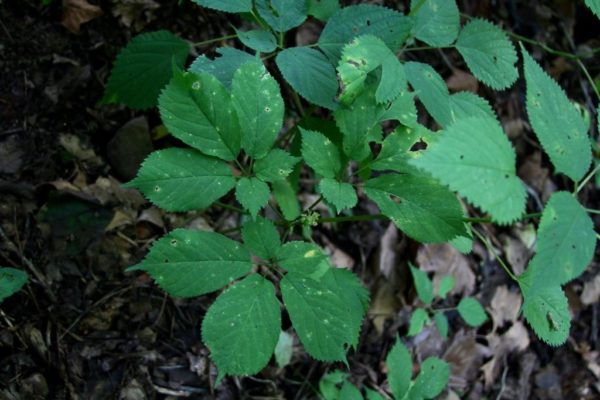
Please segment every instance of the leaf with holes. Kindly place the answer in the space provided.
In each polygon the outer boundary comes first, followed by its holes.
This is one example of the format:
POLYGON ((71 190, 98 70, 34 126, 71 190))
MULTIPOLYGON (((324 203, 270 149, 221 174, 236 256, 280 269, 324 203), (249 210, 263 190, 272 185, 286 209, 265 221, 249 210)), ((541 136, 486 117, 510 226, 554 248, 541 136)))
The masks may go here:
POLYGON ((257 159, 264 157, 272 147, 283 124, 284 103, 280 93, 279 85, 260 62, 249 62, 242 65, 235 74, 232 84, 232 102, 237 115, 242 132, 241 145, 248 155, 257 159))
POLYGON ((266 182, 272 182, 284 179, 291 174, 295 166, 300 160, 300 158, 292 156, 284 150, 278 149, 272 149, 262 158, 256 161, 253 167, 253 170, 256 175, 256 177, 266 182))
POLYGON ((235 195, 237 200, 243 207, 249 211, 251 215, 255 218, 260 210, 262 208, 268 203, 270 192, 268 185, 259 179, 252 177, 251 178, 243 177, 237 183, 235 195))
POLYGON ((357 204, 358 200, 355 189, 353 187, 350 183, 342 182, 329 178, 323 178, 318 185, 318 189, 328 203, 330 203, 334 206, 338 213, 343 210, 352 208, 357 204))
POLYGON ((463 222, 463 211, 455 195, 436 181, 424 175, 394 174, 388 174, 370 180, 365 183, 364 189, 368 197, 372 199, 379 207, 382 213, 392 219, 396 226, 412 238, 423 243, 444 242, 457 236, 466 234, 463 222))
POLYGON ((457 307, 458 312, 460 316, 464 319, 467 324, 473 327, 477 327, 481 325, 488 319, 487 315, 485 311, 479 302, 475 298, 469 297, 464 297, 459 303, 457 307))
POLYGON ((164 236, 153 244, 150 251, 141 263, 127 270, 141 270, 147 272, 163 290, 176 297, 190 297, 202 295, 220 289, 228 283, 245 275, 251 271, 252 265, 248 251, 237 242, 217 233, 184 229, 177 229, 164 236))
POLYGON ((281 328, 281 317, 280 306, 272 283, 257 274, 253 274, 224 291, 215 301, 208 310, 202 323, 202 339, 211 352, 211 357, 218 369, 218 382, 226 375, 248 375, 257 373, 267 365, 277 344, 281 328))
POLYGON ((422 156, 409 161, 414 165, 428 172, 484 211, 490 213, 494 221, 503 224, 507 224, 519 218, 524 213, 526 193, 523 184, 516 175, 516 156, 511 144, 497 121, 490 118, 475 117, 460 120, 449 126, 437 140, 429 146, 422 156))
POLYGON ((197 74, 190 72, 176 73, 159 98, 159 107, 161 119, 171 134, 185 143, 208 155, 217 157, 227 160, 232 160, 238 155, 240 148, 240 127, 234 113, 230 95, 223 85, 213 76, 206 73, 197 74))
POLYGON ((414 11, 415 23, 412 32, 416 38, 434 47, 443 47, 452 44, 457 37, 460 26, 460 19, 459 10, 454 0, 425 0, 424 2, 420 0, 411 0, 411 11, 414 11), (420 7, 415 9, 418 4, 420 7))
POLYGON ((0 303, 7 298, 11 296, 17 292, 27 283, 28 279, 28 275, 24 271, 12 268, 4 267, 0 267, 0 303))
POLYGON ((186 211, 202 209, 207 207, 231 190, 235 185, 235 179, 229 166, 224 162, 218 159, 206 156, 193 149, 172 148, 153 152, 142 164, 136 178, 124 186, 137 188, 153 203, 168 211, 186 211))
POLYGON ((226 12, 235 13, 252 12, 252 0, 191 0, 194 2, 204 7, 226 12))
POLYGON ((121 103, 135 109, 145 109, 155 106, 161 89, 168 83, 173 74, 173 65, 182 69, 190 49, 189 43, 162 29, 161 31, 147 33, 136 36, 119 54, 116 59, 105 89, 103 103, 121 103))
POLYGON ((222 84, 228 88, 230 88, 235 73, 244 63, 255 60, 255 57, 248 53, 234 48, 225 47, 215 49, 215 52, 221 56, 211 60, 204 55, 198 56, 189 68, 189 71, 198 74, 203 72, 208 73, 216 77, 222 84))
POLYGON ((539 338, 546 343, 555 346, 565 343, 569 335, 571 320, 567 299, 563 291, 560 286, 546 286, 530 294, 527 287, 520 282, 524 296, 523 313, 525 317, 539 338))
POLYGON ((409 163, 410 160, 421 155, 422 151, 413 150, 414 146, 421 144, 427 146, 435 139, 434 134, 422 125, 418 125, 414 128, 399 127, 386 137, 382 144, 380 152, 371 165, 372 170, 390 170, 399 172, 415 174, 418 169, 409 163))
POLYGON ((265 260, 274 259, 281 245, 279 234, 276 227, 272 221, 261 217, 259 217, 253 221, 247 221, 242 227, 242 238, 245 246, 249 251, 265 260))
POLYGON ((260 16, 277 32, 285 32, 302 24, 306 18, 308 10, 307 7, 306 0, 256 0, 255 3, 256 8, 260 16))
POLYGON ((580 180, 588 170, 591 163, 591 148, 586 125, 580 113, 569 100, 562 89, 535 61, 522 46, 525 76, 527 85, 527 111, 531 125, 545 151, 549 156, 557 172, 563 173, 575 181, 580 180))

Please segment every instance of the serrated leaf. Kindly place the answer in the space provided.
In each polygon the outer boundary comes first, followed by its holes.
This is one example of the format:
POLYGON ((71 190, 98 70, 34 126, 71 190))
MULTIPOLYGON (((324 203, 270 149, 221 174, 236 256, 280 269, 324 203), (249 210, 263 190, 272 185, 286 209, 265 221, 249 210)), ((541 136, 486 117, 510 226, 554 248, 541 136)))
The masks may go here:
POLYGON ((455 278, 449 275, 445 276, 440 280, 438 288, 438 296, 443 299, 446 298, 447 294, 451 292, 454 287, 455 283, 455 278))
POLYGON ((277 47, 276 39, 272 33, 268 31, 260 29, 252 30, 243 32, 236 29, 236 31, 238 38, 245 46, 258 52, 267 53, 274 51, 277 47))
POLYGON ((416 92, 416 95, 423 104, 428 112, 440 126, 445 127, 449 125, 452 121, 452 117, 450 107, 450 96, 444 80, 432 67, 426 64, 415 62, 406 62, 404 66, 407 78, 409 82, 416 92))
POLYGON ((219 380, 226 375, 248 375, 257 373, 266 366, 272 356, 280 334, 281 326, 281 312, 273 284, 257 274, 252 274, 223 292, 215 301, 207 311, 202 324, 202 339, 211 352, 211 357, 218 369, 219 380))
POLYGON ((17 292, 27 283, 28 279, 28 275, 24 271, 12 268, 4 267, 0 267, 0 303, 7 298, 11 296, 17 292))
POLYGON ((237 242, 217 233, 184 229, 177 229, 164 236, 153 244, 149 252, 141 263, 127 270, 143 270, 153 277, 155 281, 160 287, 171 295, 177 297, 190 297, 199 296, 220 289, 228 283, 249 273, 252 268, 249 252, 237 242))
POLYGON ((369 84, 350 106, 341 107, 334 112, 334 117, 337 125, 343 136, 343 151, 350 159, 360 161, 366 158, 371 152, 368 142, 381 140, 382 132, 379 122, 384 111, 384 106, 376 103, 375 98, 375 88, 369 84))
POLYGON ((429 317, 426 311, 422 308, 418 308, 412 313, 409 324, 409 328, 407 336, 415 336, 421 332, 428 321, 429 317))
POLYGON ((206 156, 195 150, 189 149, 172 148, 153 152, 142 164, 136 178, 125 186, 137 188, 153 203, 168 211, 188 211, 206 208, 228 192, 235 186, 235 180, 229 167, 226 163, 218 159, 206 156))
POLYGON ((451 240, 450 244, 460 252, 464 254, 470 254, 473 249, 473 240, 469 224, 466 224, 466 228, 469 236, 460 236, 451 240))
POLYGON ((166 31, 160 31, 147 33, 136 36, 118 55, 106 85, 103 99, 104 103, 121 103, 135 109, 145 109, 155 106, 161 89, 168 83, 172 76, 174 65, 182 69, 190 49, 189 43, 166 31))
POLYGON ((417 398, 432 399, 439 395, 447 385, 450 374, 450 368, 446 362, 436 357, 430 357, 425 360, 421 366, 421 371, 415 379, 414 385, 411 389, 410 394, 411 398, 417 398))
POLYGON ((422 151, 412 151, 413 147, 419 143, 429 145, 434 139, 434 133, 430 131, 422 125, 418 125, 414 128, 399 127, 387 136, 382 144, 381 150, 377 157, 371 165, 372 170, 388 170, 406 173, 415 173, 416 168, 409 163, 410 160, 421 155, 422 151))
POLYGON ((281 246, 281 242, 278 231, 272 221, 261 217, 259 217, 253 221, 247 221, 242 227, 242 237, 244 244, 248 250, 257 256, 265 260, 271 259, 275 258, 277 252, 281 246))
POLYGON ((409 161, 414 165, 428 172, 472 203, 491 215, 493 220, 501 224, 507 224, 519 218, 524 213, 526 194, 523 184, 516 175, 516 155, 511 144, 497 121, 489 118, 476 117, 459 120, 447 128, 435 142, 431 144, 421 157, 409 161))
POLYGON ((258 62, 249 62, 242 65, 235 74, 232 84, 232 102, 237 115, 242 132, 241 141, 241 146, 251 158, 260 159, 266 155, 275 141, 283 123, 284 105, 278 84, 265 68, 263 64, 258 62))
POLYGON ((235 194, 238 201, 244 208, 248 210, 253 217, 256 217, 261 208, 262 208, 268 203, 270 192, 268 185, 259 179, 252 177, 251 178, 243 177, 238 181, 235 194))
POLYGON ((576 182, 580 180, 588 170, 591 163, 591 148, 586 125, 581 115, 569 100, 560 86, 551 77, 550 78, 522 46, 525 76, 527 85, 527 111, 531 125, 545 151, 549 156, 557 172, 563 173, 576 182))
POLYGON ((459 93, 452 94, 449 99, 449 103, 452 122, 462 119, 472 117, 486 117, 494 119, 498 118, 487 100, 471 92, 457 92, 459 93))
POLYGON ((382 39, 392 51, 397 51, 409 35, 413 23, 413 19, 405 16, 398 12, 384 7, 367 4, 360 4, 342 8, 330 17, 319 38, 318 44, 329 59, 336 63, 341 56, 342 48, 354 38, 364 34, 371 34, 382 39))
POLYGON ((308 0, 308 14, 322 21, 327 21, 334 13, 340 9, 340 5, 339 0, 308 0))
POLYGON ((388 105, 386 105, 385 110, 381 116, 379 121, 397 120, 403 125, 413 128, 418 126, 417 117, 417 111, 414 99, 415 93, 407 90, 402 90, 396 99, 388 105))
POLYGON ((481 325, 488 319, 487 315, 485 311, 479 302, 475 298, 469 297, 464 297, 459 303, 457 307, 458 312, 460 316, 464 319, 467 324, 472 327, 477 327, 481 325))
POLYGON ((527 268, 531 274, 531 285, 536 288, 548 286, 563 285, 580 276, 591 262, 594 255, 596 244, 596 235, 593 222, 585 210, 572 194, 565 192, 555 192, 548 202, 544 210, 540 222, 536 250, 536 254, 527 268))
POLYGON ((405 394, 408 392, 411 382, 413 365, 411 356, 409 351, 403 343, 397 338, 396 342, 386 357, 386 363, 388 370, 388 380, 391 391, 396 399, 403 399, 405 394))
POLYGON ((416 38, 434 47, 443 47, 452 44, 457 37, 460 26, 460 17, 458 8, 454 0, 425 0, 424 2, 420 0, 411 0, 411 11, 414 11, 416 5, 420 4, 420 8, 413 13, 415 17, 415 23, 412 32, 416 38))
POLYGON ((319 132, 307 130, 299 128, 302 135, 302 155, 305 162, 317 173, 328 178, 333 178, 341 171, 341 161, 339 152, 336 146, 326 136, 319 132))
POLYGON ((297 273, 288 273, 280 282, 282 296, 294 328, 306 350, 315 359, 323 361, 345 361, 346 347, 351 344, 357 333, 350 330, 353 320, 349 311, 356 313, 362 310, 350 310, 344 303, 341 297, 329 286, 331 281, 324 276, 318 281, 297 273))
POLYGON ((599 18, 600 18, 600 0, 585 0, 585 3, 595 15, 599 18))
POLYGON ((364 89, 367 74, 382 66, 382 77, 377 89, 375 97, 378 103, 391 101, 397 97, 402 89, 406 89, 406 77, 402 66, 396 56, 381 39, 372 35, 363 35, 355 38, 343 48, 343 52, 338 64, 337 69, 341 84, 341 92, 338 99, 345 104, 351 104, 364 89))
POLYGON ((191 0, 201 6, 221 11, 233 13, 239 13, 248 12, 252 11, 252 0, 191 0))
POLYGON ((222 84, 213 76, 206 73, 197 74, 190 72, 181 73, 177 72, 169 84, 163 91, 159 98, 159 106, 161 119, 171 134, 185 143, 208 155, 217 157, 227 160, 232 160, 238 155, 240 147, 240 127, 233 111, 230 95, 222 84))
POLYGON ((375 391, 371 389, 367 388, 365 388, 366 398, 368 400, 385 400, 385 399, 382 395, 375 391))
POLYGON ((293 345, 294 341, 293 336, 285 331, 281 331, 274 351, 274 355, 278 366, 282 368, 286 367, 290 363, 293 353, 293 345))
POLYGON ((299 217, 301 213, 300 206, 296 193, 289 182, 286 180, 279 180, 271 183, 274 198, 275 198, 284 217, 288 221, 292 221, 299 217))
POLYGON ((272 182, 284 179, 291 174, 295 166, 300 160, 300 158, 292 156, 287 152, 280 149, 271 149, 266 156, 256 161, 254 164, 253 170, 256 175, 256 177, 266 182, 272 182))
POLYGON ((310 102, 327 109, 334 110, 338 108, 338 104, 336 100, 338 85, 336 73, 334 67, 321 52, 315 49, 307 47, 293 47, 284 50, 279 53, 276 58, 276 63, 284 78, 292 87, 299 94, 310 102))
POLYGON ((303 275, 309 275, 313 274, 322 268, 322 264, 327 258, 327 257, 319 246, 311 243, 299 241, 291 241, 280 247, 276 255, 276 260, 279 265, 288 271, 303 275))
POLYGON ((467 23, 461 31, 456 44, 457 49, 463 57, 470 70, 477 79, 494 89, 499 90, 508 88, 515 82, 519 75, 515 65, 518 60, 516 50, 505 32, 495 25, 485 20, 475 19, 467 23))
POLYGON ((340 399, 349 400, 363 400, 363 397, 361 393, 354 385, 347 381, 345 381, 342 386, 341 390, 340 391, 340 399))
POLYGON ((409 263, 410 270, 418 296, 421 301, 426 304, 431 304, 433 297, 433 286, 431 281, 426 273, 415 267, 409 263))
POLYGON ((277 32, 285 32, 302 24, 306 18, 308 10, 307 7, 306 0, 256 0, 255 3, 256 8, 260 16, 277 32))
POLYGON ((449 327, 448 320, 444 313, 442 312, 437 312, 434 316, 434 321, 437 329, 440 335, 443 339, 447 339, 448 337, 448 333, 449 327))
POLYGON ((569 335, 571 319, 567 299, 563 291, 560 286, 546 286, 537 290, 533 294, 529 294, 527 288, 521 285, 524 297, 523 312, 526 319, 532 327, 539 338, 546 343, 555 346, 565 343, 569 335))
POLYGON ((348 374, 338 370, 325 374, 320 380, 319 383, 319 387, 320 395, 326 400, 338 400, 339 398, 340 389, 338 386, 346 380, 348 374))
POLYGON ((459 235, 465 234, 465 228, 463 222, 463 211, 455 195, 436 181, 423 175, 390 174, 371 179, 365 183, 364 189, 368 197, 372 199, 379 207, 382 213, 387 216, 404 232, 412 238, 423 243, 440 242, 445 242, 459 235))
POLYGON ((324 178, 319 182, 318 191, 322 194, 326 201, 332 204, 336 209, 338 213, 343 210, 352 208, 357 204, 358 200, 355 189, 351 184, 344 182, 340 182, 334 179, 328 178, 324 178))
POLYGON ((231 47, 224 47, 222 48, 217 48, 215 52, 221 56, 211 60, 204 55, 198 56, 189 68, 189 71, 198 74, 203 72, 208 73, 214 76, 224 85, 228 88, 230 88, 235 73, 240 67, 244 63, 255 60, 255 57, 248 53, 231 47))

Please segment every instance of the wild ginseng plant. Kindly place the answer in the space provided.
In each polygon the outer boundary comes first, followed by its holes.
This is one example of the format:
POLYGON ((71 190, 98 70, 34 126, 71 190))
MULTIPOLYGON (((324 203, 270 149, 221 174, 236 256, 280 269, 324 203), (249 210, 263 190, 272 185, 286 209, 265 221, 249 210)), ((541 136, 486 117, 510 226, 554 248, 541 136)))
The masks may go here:
MULTIPOLYGON (((441 48, 458 51, 475 78, 497 91, 508 88, 519 78, 517 50, 505 32, 489 21, 474 18, 462 26, 456 2, 448 0, 413 0, 408 14, 367 3, 341 8, 336 0, 193 0, 202 6, 240 15, 256 22, 256 29, 236 32, 223 38, 192 44, 165 30, 137 35, 117 57, 106 87, 105 101, 143 110, 157 105, 166 130, 186 146, 152 152, 128 186, 138 188, 151 202, 172 213, 206 209, 233 190, 244 215, 240 243, 219 233, 179 228, 155 242, 145 259, 133 269, 147 272, 169 295, 191 298, 223 289, 202 320, 202 338, 222 376, 256 374, 269 362, 282 331, 281 314, 284 307, 305 350, 319 361, 345 361, 347 349, 356 345, 369 296, 355 275, 344 269, 333 268, 323 249, 310 240, 310 227, 320 223, 389 218, 406 236, 423 243, 449 242, 464 252, 470 251, 474 234, 492 250, 490 242, 471 224, 492 223, 504 226, 540 216, 536 253, 524 274, 517 277, 499 257, 498 261, 524 294, 523 314, 539 337, 553 346, 563 343, 569 335, 570 317, 562 286, 581 275, 594 255, 596 234, 587 209, 579 203, 577 193, 592 176, 589 123, 557 84, 522 46, 520 50, 527 89, 526 104, 531 126, 556 171, 572 182, 573 192, 556 191, 539 214, 526 214, 526 189, 516 173, 516 154, 488 100, 470 92, 450 93, 443 79, 429 64, 405 60, 408 51, 441 48), (286 33, 302 24, 309 16, 325 23, 317 43, 287 48, 286 33), (297 196, 301 174, 316 185, 302 189, 316 192, 335 216, 325 217, 316 212, 316 203, 301 211, 297 196), (187 66, 190 49, 236 37, 245 50, 229 47, 217 48, 214 59, 202 54, 187 66), (359 196, 375 202, 382 215, 354 215, 359 196), (434 132, 419 123, 416 98, 441 129, 434 132), (481 212, 480 216, 467 217, 458 196, 481 212), (298 228, 307 241, 281 241, 298 228), (264 217, 268 205, 280 216, 272 221, 264 217), (283 126, 284 118, 296 124, 283 126)), ((464 299, 457 307, 468 324, 478 325, 487 318, 475 299, 464 299)), ((415 329, 430 317, 427 311, 421 310, 415 329)), ((444 330, 443 316, 430 309, 433 316, 444 330)))

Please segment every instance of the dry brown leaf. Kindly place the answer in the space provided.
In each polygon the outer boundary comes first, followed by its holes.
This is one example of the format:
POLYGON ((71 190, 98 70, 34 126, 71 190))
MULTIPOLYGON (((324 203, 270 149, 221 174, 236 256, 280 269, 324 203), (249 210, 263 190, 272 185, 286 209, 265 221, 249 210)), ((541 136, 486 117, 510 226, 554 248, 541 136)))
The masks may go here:
POLYGON ((459 91, 468 91, 472 92, 477 93, 479 84, 477 80, 474 76, 470 74, 465 71, 458 69, 454 69, 452 75, 445 81, 450 91, 458 92, 459 91))
POLYGON ((515 322, 518 318, 519 313, 522 305, 522 297, 517 293, 512 292, 508 290, 507 286, 504 285, 497 288, 492 299, 489 312, 490 312, 494 325, 494 331, 504 325, 504 322, 515 322))
POLYGON ((593 278, 585 282, 581 296, 581 302, 585 305, 590 305, 599 301, 600 301, 600 273, 593 278))
POLYGON ((425 271, 434 273, 433 282, 435 288, 437 288, 441 279, 445 276, 451 275, 455 280, 455 285, 453 289, 450 293, 455 294, 469 295, 473 292, 475 284, 475 275, 469 266, 468 259, 451 245, 447 244, 433 244, 431 245, 424 245, 419 248, 417 256, 417 261, 421 269, 425 271))
POLYGON ((484 358, 491 355, 490 349, 483 345, 476 342, 474 329, 467 331, 459 331, 453 338, 451 343, 444 354, 443 359, 447 361, 451 367, 450 386, 462 393, 471 384, 475 381, 479 370, 484 358))
POLYGON ((103 12, 99 6, 89 4, 86 0, 63 0, 62 4, 63 8, 63 11, 61 24, 66 28, 73 33, 79 33, 81 24, 83 24, 103 15, 103 12))
POLYGON ((129 27, 133 26, 136 31, 142 30, 148 23, 154 19, 154 11, 160 7, 160 4, 152 0, 113 0, 114 6, 112 13, 115 17, 120 17, 120 21, 126 26, 129 27))
POLYGON ((389 224, 385 232, 381 237, 380 244, 377 255, 378 272, 389 279, 392 277, 397 264, 397 257, 398 253, 397 249, 398 237, 398 230, 394 224, 389 224))
POLYGON ((387 281, 381 280, 379 285, 374 292, 369 311, 369 315, 372 316, 372 321, 379 335, 383 333, 385 321, 399 309, 400 303, 395 295, 395 287, 387 281))
POLYGON ((513 351, 524 351, 529 345, 530 341, 528 331, 521 321, 516 321, 512 327, 501 336, 494 333, 487 335, 489 347, 493 355, 492 359, 485 363, 481 368, 484 374, 484 379, 486 387, 491 386, 497 379, 503 359, 513 351))

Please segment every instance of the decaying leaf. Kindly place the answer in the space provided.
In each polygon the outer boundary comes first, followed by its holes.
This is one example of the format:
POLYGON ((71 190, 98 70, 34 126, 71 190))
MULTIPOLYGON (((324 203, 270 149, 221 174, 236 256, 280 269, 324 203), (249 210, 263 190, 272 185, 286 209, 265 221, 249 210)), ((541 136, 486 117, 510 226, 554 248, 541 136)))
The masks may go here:
POLYGON ((81 25, 103 15, 103 12, 100 7, 90 4, 85 0, 63 0, 62 4, 63 6, 63 12, 61 24, 66 28, 73 33, 79 33, 81 25))
POLYGON ((432 245, 424 245, 419 248, 417 256, 417 262, 422 270, 426 272, 434 272, 433 283, 436 291, 439 286, 440 280, 445 276, 449 275, 454 277, 455 281, 455 285, 449 294, 456 294, 467 295, 473 293, 475 282, 475 275, 469 266, 468 259, 451 245, 447 244, 436 244, 432 245))

